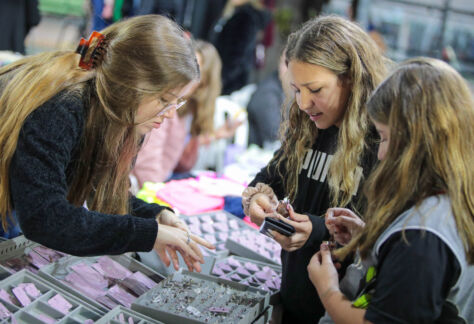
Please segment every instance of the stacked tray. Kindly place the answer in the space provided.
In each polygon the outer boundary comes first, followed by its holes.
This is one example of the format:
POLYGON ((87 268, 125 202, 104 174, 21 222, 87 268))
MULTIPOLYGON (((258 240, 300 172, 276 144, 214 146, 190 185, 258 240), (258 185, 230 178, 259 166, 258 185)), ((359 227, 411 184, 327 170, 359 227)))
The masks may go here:
POLYGON ((231 281, 221 279, 211 276, 184 271, 174 273, 148 292, 137 299, 132 305, 132 309, 166 323, 194 324, 199 323, 234 323, 243 324, 252 323, 266 311, 269 303, 269 293, 231 281))
POLYGON ((58 286, 99 309, 104 313, 114 308, 118 305, 122 305, 129 308, 134 300, 139 296, 158 284, 164 277, 154 271, 136 260, 126 255, 121 255, 117 256, 84 257, 82 258, 70 256, 40 269, 39 275, 54 283, 58 286))
POLYGON ((69 323, 67 324, 92 323, 101 317, 101 313, 93 306, 71 295, 27 270, 23 270, 14 274, 0 282, 0 317, 1 323, 9 323, 13 322, 22 323, 69 323))
POLYGON ((21 270, 26 269, 36 274, 40 268, 56 261, 68 255, 45 247, 37 243, 27 239, 23 236, 17 237, 0 243, 0 279, 2 279, 21 270))
POLYGON ((163 323, 137 312, 130 309, 125 308, 121 306, 117 306, 117 307, 110 311, 105 315, 94 323, 97 324, 119 324, 123 323, 134 324, 163 324, 163 323))
POLYGON ((216 262, 210 274, 219 278, 234 281, 242 284, 260 289, 265 290, 271 293, 271 298, 270 303, 275 304, 281 283, 281 267, 271 264, 256 261, 251 259, 235 256, 231 256, 217 261, 216 262))
POLYGON ((249 229, 250 226, 237 217, 225 211, 218 211, 190 216, 183 216, 181 217, 186 223, 192 233, 200 236, 212 244, 216 246, 216 250, 213 251, 203 248, 203 255, 210 255, 219 258, 227 256, 228 252, 225 245, 228 238, 234 233, 238 233, 243 230, 249 229))
POLYGON ((236 233, 231 233, 225 245, 229 252, 233 254, 263 262, 281 265, 281 260, 280 255, 281 251, 281 247, 277 242, 253 229, 250 228, 236 233))

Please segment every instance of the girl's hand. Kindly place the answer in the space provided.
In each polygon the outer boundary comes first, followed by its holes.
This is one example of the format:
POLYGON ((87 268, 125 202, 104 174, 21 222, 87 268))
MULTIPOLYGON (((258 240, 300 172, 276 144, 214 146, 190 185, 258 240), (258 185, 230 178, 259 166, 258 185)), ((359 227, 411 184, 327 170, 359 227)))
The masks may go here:
POLYGON ((291 236, 288 237, 277 232, 272 230, 268 232, 273 236, 274 240, 278 242, 285 251, 291 252, 300 249, 306 242, 311 234, 312 230, 312 223, 307 215, 295 213, 291 205, 288 205, 289 218, 285 218, 278 214, 276 214, 279 219, 291 225, 295 228, 295 233, 291 236))
POLYGON ((320 248, 320 251, 315 254, 311 259, 309 264, 307 268, 310 280, 316 288, 321 300, 328 297, 332 292, 339 291, 339 287, 338 274, 333 262, 329 248, 327 244, 323 243, 320 248))
POLYGON ((277 198, 271 199, 266 194, 262 193, 257 193, 251 198, 249 208, 249 214, 251 221, 259 226, 263 223, 265 217, 272 216, 274 212, 275 207, 278 202, 277 198))
POLYGON ((184 221, 179 218, 176 214, 167 209, 163 209, 159 214, 157 218, 159 220, 159 224, 161 224, 178 228, 186 232, 189 231, 188 227, 184 221))
POLYGON ((330 208, 327 212, 325 218, 325 223, 331 235, 333 235, 335 241, 342 245, 346 244, 364 228, 365 224, 357 215, 350 210, 345 208, 330 208))
POLYGON ((170 266, 170 257, 174 267, 177 271, 179 268, 179 262, 177 252, 181 254, 185 263, 190 271, 196 271, 200 272, 201 268, 200 264, 204 263, 202 252, 198 244, 202 245, 210 249, 214 249, 215 247, 205 240, 193 234, 175 227, 162 224, 158 226, 158 232, 154 247, 155 250, 166 266, 170 266))

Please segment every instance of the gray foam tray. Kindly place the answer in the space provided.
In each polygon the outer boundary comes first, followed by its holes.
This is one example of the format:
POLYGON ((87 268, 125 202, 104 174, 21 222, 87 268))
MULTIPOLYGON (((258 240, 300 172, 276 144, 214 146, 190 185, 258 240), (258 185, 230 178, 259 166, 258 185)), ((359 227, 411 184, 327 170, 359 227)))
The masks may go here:
POLYGON ((145 315, 130 309, 128 309, 122 306, 118 306, 113 309, 106 314, 101 318, 94 323, 97 324, 106 324, 111 323, 115 324, 124 323, 117 319, 120 314, 123 314, 125 318, 125 322, 128 323, 128 317, 132 317, 134 324, 163 324, 163 322, 158 321, 149 317, 145 315))
POLYGON ((230 253, 240 256, 271 264, 280 265, 281 263, 280 254, 281 248, 278 243, 254 229, 251 228, 245 231, 242 231, 237 239, 244 240, 239 242, 233 238, 229 238, 226 243, 226 247, 230 253), (264 249, 272 257, 265 256, 256 249, 264 249), (262 240, 263 244, 256 243, 256 238, 262 240), (257 245, 251 248, 251 244, 257 245))
POLYGON ((167 323, 193 324, 200 323, 233 323, 244 324, 251 323, 263 312, 269 303, 269 294, 261 290, 230 281, 211 276, 184 271, 180 273, 175 273, 137 299, 132 305, 132 309, 167 323), (208 311, 209 307, 228 307, 231 317, 227 316, 213 315, 208 311), (176 283, 185 287, 175 287, 176 283), (237 300, 236 304, 230 301, 237 300), (180 290, 175 294, 175 290, 180 290))
MULTIPOLYGON (((27 270, 22 270, 1 281, 0 288, 5 290, 13 296, 11 289, 22 283, 33 283, 42 294, 28 305, 24 307, 12 304, 2 300, 0 302, 8 309, 12 312, 15 319, 18 323, 44 323, 36 317, 42 314, 51 317, 61 324, 70 323, 82 323, 88 319, 96 320, 101 317, 100 311, 93 306, 83 301, 55 286, 27 270), (57 294, 59 294, 63 297, 73 306, 70 312, 65 315, 52 307, 46 302, 51 298, 57 294)), ((5 319, 2 323, 9 323, 11 319, 5 319)))
POLYGON ((216 246, 216 250, 203 249, 203 253, 219 258, 224 257, 228 255, 228 251, 225 247, 225 243, 229 234, 233 232, 244 230, 251 227, 239 218, 226 211, 215 211, 189 216, 181 216, 188 226, 190 228, 191 232, 209 241, 216 246))
POLYGON ((213 273, 214 269, 218 267, 219 264, 224 263, 229 264, 230 258, 239 261, 243 265, 249 262, 253 264, 258 267, 257 271, 246 269, 251 275, 244 275, 237 273, 237 267, 230 265, 232 270, 230 272, 226 272, 226 276, 231 280, 245 285, 255 287, 255 288, 269 291, 271 293, 270 304, 273 305, 279 303, 279 289, 273 289, 269 290, 264 287, 264 283, 256 284, 255 280, 253 284, 248 283, 250 278, 255 278, 255 274, 262 270, 265 267, 271 268, 275 272, 280 275, 281 280, 282 267, 274 264, 266 263, 247 258, 245 258, 233 255, 219 260, 215 262, 213 269, 209 272, 203 272, 204 274, 208 274, 219 278, 223 278, 215 273, 213 273), (231 278, 233 274, 238 274, 241 279, 242 280, 238 280, 231 278))
MULTIPOLYGON (((25 236, 21 235, 12 239, 0 242, 0 261, 3 261, 23 256, 29 250, 33 248, 41 245, 33 241, 27 239, 25 236)), ((7 277, 12 274, 7 268, 0 264, 0 280, 7 277)))
MULTIPOLYGON (((60 260, 57 262, 41 268, 38 275, 47 279, 68 292, 92 305, 98 309, 104 314, 110 310, 100 303, 85 295, 61 280, 70 272, 66 269, 70 266, 80 262, 84 262, 88 264, 94 264, 99 257, 80 257, 70 256, 60 260)), ((122 254, 124 255, 112 256, 107 256, 117 262, 132 272, 139 271, 157 283, 164 279, 164 277, 150 268, 129 256, 122 254)))

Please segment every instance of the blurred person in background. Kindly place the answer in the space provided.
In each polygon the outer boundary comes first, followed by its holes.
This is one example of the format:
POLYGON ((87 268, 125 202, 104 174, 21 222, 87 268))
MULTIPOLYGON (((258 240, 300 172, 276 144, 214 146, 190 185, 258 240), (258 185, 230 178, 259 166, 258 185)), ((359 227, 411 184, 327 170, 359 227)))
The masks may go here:
POLYGON ((289 95, 291 91, 287 75, 287 67, 285 61, 284 51, 279 60, 278 70, 274 71, 266 78, 258 84, 255 92, 253 93, 247 106, 249 128, 248 145, 255 144, 263 148, 267 144, 272 143, 278 140, 278 133, 280 122, 281 107, 284 101, 285 96, 289 95))
POLYGON ((40 20, 40 14, 38 6, 38 0, 0 0, 0 50, 6 50, 25 54, 25 46, 24 41, 31 28, 39 24, 40 20))
POLYGON ((140 189, 145 181, 156 182, 162 182, 170 178, 175 173, 188 173, 194 165, 198 156, 198 149, 200 145, 206 145, 217 139, 232 137, 239 124, 235 123, 228 123, 214 131, 214 117, 216 101, 221 91, 221 62, 218 54, 213 45, 200 39, 196 43, 196 54, 201 72, 201 81, 187 101, 177 112, 177 117, 164 121, 160 128, 154 130, 147 136, 139 153, 132 174, 136 177, 140 189))
POLYGON ((228 0, 223 12, 222 16, 216 24, 209 38, 216 48, 222 60, 222 79, 223 87, 222 94, 226 95, 240 89, 244 86, 248 84, 250 73, 255 65, 255 55, 257 39, 257 34, 264 29, 271 19, 271 13, 265 9, 260 0, 228 0))

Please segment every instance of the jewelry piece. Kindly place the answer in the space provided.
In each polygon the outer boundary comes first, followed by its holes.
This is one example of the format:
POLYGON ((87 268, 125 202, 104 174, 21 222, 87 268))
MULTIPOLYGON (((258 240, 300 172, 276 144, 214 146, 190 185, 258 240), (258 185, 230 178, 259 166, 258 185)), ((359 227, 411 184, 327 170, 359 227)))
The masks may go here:
POLYGON ((188 244, 189 246, 190 242, 190 236, 189 232, 185 232, 187 233, 187 239, 186 244, 188 244))

